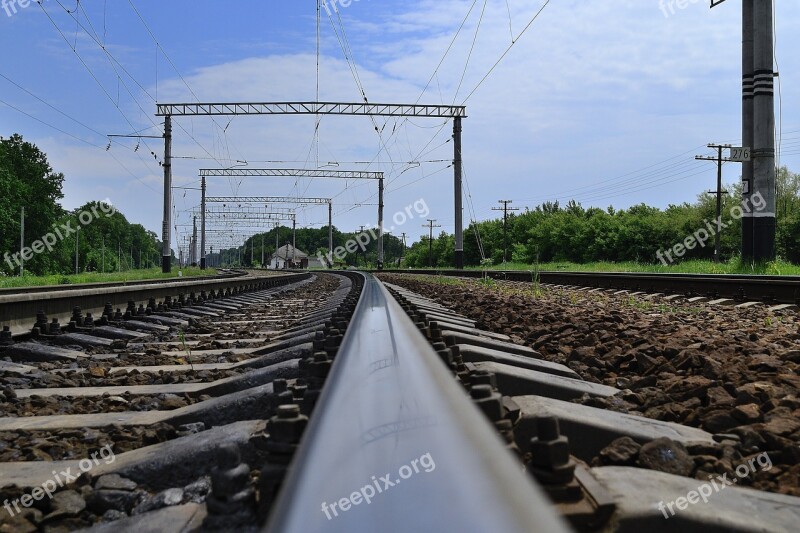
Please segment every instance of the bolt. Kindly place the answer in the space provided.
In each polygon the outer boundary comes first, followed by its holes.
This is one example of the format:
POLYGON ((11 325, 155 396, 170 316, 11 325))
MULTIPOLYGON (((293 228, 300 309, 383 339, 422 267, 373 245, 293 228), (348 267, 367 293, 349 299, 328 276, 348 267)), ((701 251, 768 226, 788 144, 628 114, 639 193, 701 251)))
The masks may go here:
POLYGON ((502 402, 502 396, 498 393, 494 391, 490 385, 476 385, 470 390, 470 394, 475 403, 492 422, 496 422, 503 419, 505 415, 505 409, 502 402))
POLYGON ((493 393, 491 386, 485 385, 477 385, 472 388, 470 393, 472 398, 476 400, 480 399, 491 398, 493 393))
POLYGON ((250 485, 250 469, 248 465, 241 462, 241 457, 237 446, 231 443, 225 443, 220 446, 217 456, 217 466, 213 468, 211 474, 212 490, 206 501, 208 513, 203 525, 207 530, 218 530, 243 529, 245 525, 255 523, 255 492, 250 485))
POLYGON ((439 341, 432 344, 434 349, 440 356, 445 362, 448 366, 453 359, 452 354, 450 350, 443 341, 439 341))
POLYGON ((308 388, 306 384, 302 383, 302 384, 298 381, 292 388, 293 398, 298 401, 302 401, 303 398, 308 388))
POLYGON ((497 390, 496 375, 492 372, 484 370, 477 370, 470 373, 470 382, 473 386, 480 385, 489 385, 493 390, 497 390))
POLYGON ((537 430, 540 440, 545 441, 552 441, 557 440, 560 436, 560 431, 558 419, 554 417, 542 417, 537 420, 537 430))
POLYGON ((267 426, 267 430, 270 442, 281 444, 295 444, 299 443, 308 422, 308 417, 302 414, 300 406, 297 404, 279 405, 276 415, 269 419, 267 426))
POLYGON ((319 330, 315 332, 315 337, 313 343, 313 349, 316 351, 325 349, 325 333, 319 330))
POLYGON ((530 447, 531 456, 530 463, 530 468, 536 479, 545 485, 568 485, 574 478, 575 462, 570 458, 568 438, 560 435, 558 420, 554 417, 538 417, 536 421, 538 437, 531 438, 530 447))
POLYGON ((279 394, 288 390, 288 385, 287 380, 281 378, 273 380, 273 393, 279 394))
POLYGON ((0 333, 0 346, 10 346, 14 344, 14 341, 9 326, 3 326, 3 330, 0 333))
POLYGON ((35 325, 34 327, 38 328, 43 332, 47 330, 48 325, 47 316, 41 309, 37 314, 35 325))
POLYGON ((296 417, 300 415, 300 406, 296 404, 280 405, 277 410, 277 414, 278 418, 283 419, 291 419, 296 417))

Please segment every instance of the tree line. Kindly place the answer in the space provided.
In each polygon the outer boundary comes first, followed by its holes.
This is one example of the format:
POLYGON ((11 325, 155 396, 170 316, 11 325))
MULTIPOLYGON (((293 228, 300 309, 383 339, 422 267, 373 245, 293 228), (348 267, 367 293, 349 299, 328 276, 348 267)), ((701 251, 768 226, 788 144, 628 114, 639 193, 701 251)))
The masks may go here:
POLYGON ((68 274, 85 271, 108 272, 148 267, 158 265, 161 247, 156 235, 141 225, 129 223, 123 214, 116 212, 107 213, 107 206, 97 201, 90 202, 74 210, 66 210, 58 203, 64 198, 62 190, 64 175, 53 170, 44 153, 16 133, 7 139, 0 137, 0 254, 0 275, 18 275, 20 271, 21 252, 29 248, 24 261, 24 273, 34 275, 68 274), (24 227, 24 247, 20 249, 20 239, 24 227))
MULTIPOLYGON (((507 259, 513 262, 529 264, 565 261, 580 263, 605 261, 656 264, 658 250, 668 250, 702 228, 716 227, 716 196, 705 192, 693 203, 685 203, 660 209, 642 204, 619 210, 609 207, 605 209, 585 208, 573 200, 562 206, 557 202, 549 202, 510 216, 506 227, 508 243, 507 259)), ((777 254, 784 260, 800 264, 800 174, 794 174, 784 167, 777 173, 777 254)), ((481 264, 485 257, 494 264, 502 263, 505 249, 503 219, 471 223, 464 233, 464 248, 465 264, 475 266, 481 264)), ((443 231, 430 245, 427 239, 414 243, 406 255, 405 265, 412 268, 426 268, 429 264, 429 248, 432 248, 432 266, 437 267, 451 267, 454 255, 454 236, 443 231)), ((731 210, 741 205, 741 187, 737 185, 728 188, 723 198, 722 221, 725 225, 721 233, 721 259, 726 260, 739 256, 741 244, 741 220, 730 216, 731 210)), ((683 259, 713 259, 713 237, 703 246, 688 250, 683 259)))
MULTIPOLYGON (((296 248, 313 258, 328 256, 329 236, 328 227, 314 228, 297 228, 294 237, 291 227, 280 226, 247 238, 241 247, 230 248, 215 252, 208 256, 211 264, 221 264, 227 266, 260 266, 263 251, 264 262, 268 264, 276 249, 276 230, 279 249, 296 240, 296 248)), ((335 257, 333 262, 340 266, 364 266, 373 267, 377 265, 378 253, 377 240, 366 230, 360 242, 369 241, 366 245, 357 247, 354 252, 348 252, 340 262, 335 257)), ((400 260, 403 256, 403 241, 396 236, 384 233, 384 262, 387 268, 400 266, 400 260)), ((333 249, 346 246, 348 242, 357 242, 361 232, 343 232, 333 226, 333 249)))
MULTIPOLYGON (((32 253, 25 261, 25 272, 36 275, 67 274, 76 272, 76 246, 78 271, 113 271, 156 266, 160 263, 161 245, 156 234, 137 224, 131 224, 120 212, 94 217, 90 224, 81 225, 81 213, 101 212, 102 203, 92 201, 72 211, 61 208, 64 175, 53 170, 43 152, 16 134, 7 139, 0 137, 0 254, 0 275, 17 275, 20 269, 12 257, 20 252, 21 214, 24 206, 25 247, 33 247, 48 234, 58 232, 61 237, 46 253, 32 253), (76 232, 58 231, 65 226, 80 229, 76 232)), ((581 263, 598 261, 656 263, 658 250, 667 250, 716 220, 715 196, 705 193, 695 201, 660 209, 641 204, 625 209, 585 208, 573 200, 562 206, 557 202, 550 202, 510 215, 505 230, 502 219, 471 223, 465 231, 464 248, 465 264, 475 266, 488 262, 500 264, 505 256, 509 261, 530 264, 541 262, 566 261, 581 263)), ((800 264, 800 174, 794 174, 784 167, 777 173, 777 253, 784 260, 800 264)), ((385 267, 423 268, 431 264, 435 267, 451 267, 454 255, 454 236, 443 232, 430 243, 425 238, 406 249, 400 238, 384 234, 385 267)), ((292 228, 278 227, 247 238, 241 247, 209 251, 208 264, 231 266, 260 266, 262 254, 267 264, 275 251, 276 233, 279 246, 293 242, 292 228)), ((731 210, 741 203, 741 186, 735 185, 723 197, 721 247, 722 260, 738 256, 741 240, 741 220, 730 217, 731 210)), ((328 251, 328 227, 298 228, 294 237, 298 249, 313 257, 326 255, 328 251)), ((365 247, 348 252, 338 265, 377 266, 377 240, 371 237, 365 247)), ((713 237, 703 246, 688 250, 683 259, 713 259, 713 237)), ((357 239, 361 232, 343 232, 333 227, 333 244, 335 249, 357 239)))

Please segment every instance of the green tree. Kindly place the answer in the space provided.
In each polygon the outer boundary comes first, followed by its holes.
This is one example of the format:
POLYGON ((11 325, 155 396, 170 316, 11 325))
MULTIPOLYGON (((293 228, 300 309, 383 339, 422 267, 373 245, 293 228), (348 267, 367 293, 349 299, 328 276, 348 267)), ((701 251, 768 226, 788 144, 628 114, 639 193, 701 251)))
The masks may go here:
MULTIPOLYGON (((0 251, 12 254, 19 251, 20 218, 21 208, 25 206, 25 238, 26 244, 41 238, 52 230, 52 224, 64 213, 58 201, 63 198, 62 187, 64 179, 63 174, 54 172, 47 159, 46 155, 34 145, 23 140, 22 136, 15 134, 8 139, 0 138, 0 199, 0 227, 4 229, 0 234, 0 251)), ((26 263, 26 270, 35 274, 45 274, 53 268, 53 256, 46 254, 37 254, 26 263)), ((7 273, 11 273, 11 268, 4 260, 1 268, 7 273)))

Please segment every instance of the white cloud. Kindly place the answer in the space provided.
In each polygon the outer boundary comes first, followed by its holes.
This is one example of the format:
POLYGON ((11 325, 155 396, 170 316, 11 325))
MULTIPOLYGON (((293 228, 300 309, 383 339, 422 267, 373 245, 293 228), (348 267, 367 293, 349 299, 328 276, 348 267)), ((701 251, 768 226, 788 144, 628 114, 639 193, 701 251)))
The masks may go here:
MULTIPOLYGON (((709 11, 705 2, 697 2, 665 19, 657 0, 553 1, 469 101, 464 128, 465 165, 476 209, 486 215, 500 197, 541 200, 644 167, 710 141, 732 140, 739 136, 740 80, 740 10, 734 1, 709 11)), ((421 0, 399 3, 358 2, 341 11, 363 86, 370 101, 409 103, 416 101, 473 1, 469 0, 421 0)), ((394 180, 388 188, 388 215, 423 196, 446 230, 452 230, 452 170, 443 170, 452 156, 449 126, 436 136, 438 120, 374 120, 390 150, 382 150, 372 122, 364 117, 322 117, 320 161, 383 161, 371 166, 349 166, 384 171, 394 180), (404 163, 420 155, 423 160, 444 159, 409 170, 404 163), (437 170, 434 177, 408 185, 437 170)), ((198 97, 207 101, 314 101, 316 56, 287 43, 296 36, 296 28, 282 30, 280 21, 271 21, 268 41, 237 45, 233 36, 226 51, 240 59, 220 63, 210 42, 198 45, 208 59, 200 67, 183 75, 198 97)), ((313 166, 314 117, 218 117, 215 124, 208 118, 176 118, 175 155, 208 157, 187 132, 219 159, 247 159, 254 166, 313 166), (257 160, 286 161, 282 165, 257 160)), ((144 165, 136 154, 114 148, 114 154, 156 192, 134 180, 103 152, 49 136, 35 139, 45 146, 55 167, 68 173, 67 203, 77 205, 96 197, 110 196, 130 218, 160 232, 160 178, 157 165, 144 165)), ((539 8, 537 0, 489 1, 467 66, 483 3, 479 1, 423 99, 422 103, 461 102, 479 82, 539 8), (463 74, 458 100, 453 98, 463 74)), ((337 197, 341 203, 371 203, 374 186, 325 182, 265 180, 221 181, 212 184, 217 194, 300 194, 337 197)), ((796 109, 798 60, 791 52, 800 44, 792 29, 800 19, 800 5, 778 2, 778 33, 784 95, 784 122, 800 130, 796 109)), ((323 25, 321 100, 358 101, 362 98, 327 19, 323 25)), ((712 170, 708 174, 627 196, 613 189, 595 204, 625 206, 643 201, 659 206, 693 200, 697 192, 712 186, 712 170)), ((157 92, 162 102, 193 100, 183 83, 162 73, 157 92)), ((217 167, 216 161, 179 159, 175 163, 176 184, 195 183, 199 167, 217 167)), ((335 224, 349 230, 375 218, 373 205, 340 215, 335 224)), ((181 209, 195 205, 197 192, 176 192, 176 207, 181 209)), ((324 222, 324 209, 309 213, 304 222, 324 222)), ((735 179, 738 169, 730 168, 726 179, 735 179)), ((407 230, 413 236, 423 233, 422 227, 407 230)), ((119 45, 129 58, 133 52, 123 44, 119 45)))

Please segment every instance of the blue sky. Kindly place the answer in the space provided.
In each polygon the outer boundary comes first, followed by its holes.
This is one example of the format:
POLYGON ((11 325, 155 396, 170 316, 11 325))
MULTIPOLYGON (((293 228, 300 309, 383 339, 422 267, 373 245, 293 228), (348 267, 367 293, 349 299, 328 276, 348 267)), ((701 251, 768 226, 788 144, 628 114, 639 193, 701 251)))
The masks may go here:
MULTIPOLYGON (((491 218, 498 199, 512 199, 517 207, 534 206, 546 200, 575 198, 586 206, 622 208, 642 202, 660 207, 692 200, 715 185, 714 165, 693 160, 708 142, 738 142, 740 135, 741 1, 730 0, 710 11, 706 0, 689 0, 684 8, 661 9, 659 0, 552 0, 524 34, 520 35, 545 0, 358 0, 329 17, 322 9, 319 99, 326 101, 360 101, 360 83, 370 102, 467 104, 463 152, 469 195, 465 204, 465 220, 491 218), (352 53, 342 52, 342 26, 352 53), (484 78, 514 40, 502 62, 484 78)), ((107 152, 107 134, 160 134, 161 120, 155 116, 155 101, 310 101, 316 98, 316 10, 314 0, 210 2, 206 0, 43 0, 9 15, 0 8, 0 135, 19 133, 45 150, 55 170, 66 173, 64 207, 74 208, 90 200, 109 198, 131 219, 160 234, 162 205, 161 140, 148 138, 135 152, 136 140, 115 140, 107 152)), ((438 119, 376 120, 380 135, 367 117, 322 117, 317 158, 314 117, 176 118, 174 185, 198 187, 197 169, 247 163, 252 167, 317 168, 382 171, 387 175, 386 219, 422 198, 445 230, 453 232, 451 126, 438 119)), ((348 231, 376 222, 373 183, 274 179, 217 180, 210 183, 210 195, 300 195, 335 198, 335 226, 348 231)), ((798 108, 800 3, 776 0, 777 56, 781 73, 783 138, 781 163, 800 172, 800 119, 798 108)), ((174 202, 179 234, 200 198, 197 190, 175 189, 174 202)), ((326 221, 325 208, 300 210, 297 224, 322 226, 326 221)), ((415 220, 395 229, 419 238, 424 220, 415 220)), ((738 164, 725 165, 725 182, 738 180, 738 164)))

